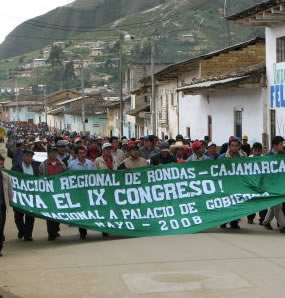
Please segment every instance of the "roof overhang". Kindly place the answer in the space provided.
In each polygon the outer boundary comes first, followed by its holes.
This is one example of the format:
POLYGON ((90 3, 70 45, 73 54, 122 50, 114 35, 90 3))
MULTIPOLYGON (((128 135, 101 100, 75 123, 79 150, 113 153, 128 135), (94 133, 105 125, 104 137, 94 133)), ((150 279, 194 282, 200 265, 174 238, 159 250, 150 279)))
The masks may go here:
POLYGON ((186 72, 190 72, 192 71, 199 70, 201 61, 212 58, 221 54, 230 52, 231 51, 238 51, 250 45, 253 45, 261 42, 264 43, 265 41, 263 38, 257 37, 256 38, 237 44, 231 46, 226 48, 215 51, 189 59, 188 60, 171 65, 160 71, 155 74, 156 81, 162 81, 160 82, 167 81, 176 80, 180 75, 186 72))
POLYGON ((235 23, 251 26, 259 26, 266 27, 273 26, 277 24, 285 24, 285 0, 268 0, 270 1, 265 1, 257 5, 251 7, 247 9, 234 15, 226 17, 229 20, 237 22, 235 23))
POLYGON ((144 112, 150 112, 150 105, 148 104, 146 105, 144 105, 140 107, 134 109, 127 112, 128 115, 133 116, 137 116, 139 113, 144 112))
POLYGON ((88 98, 88 96, 83 96, 85 97, 79 96, 81 97, 78 97, 64 101, 56 104, 56 106, 61 106, 67 104, 68 104, 79 101, 83 99, 88 98))
POLYGON ((178 92, 182 92, 187 95, 196 95, 215 92, 222 91, 231 88, 253 88, 264 87, 264 83, 262 79, 263 74, 253 75, 248 75, 240 77, 234 77, 223 79, 218 80, 206 81, 181 87, 176 90, 178 92))
POLYGON ((64 112, 64 107, 59 107, 61 108, 58 108, 48 111, 48 114, 52 115, 61 114, 64 112))

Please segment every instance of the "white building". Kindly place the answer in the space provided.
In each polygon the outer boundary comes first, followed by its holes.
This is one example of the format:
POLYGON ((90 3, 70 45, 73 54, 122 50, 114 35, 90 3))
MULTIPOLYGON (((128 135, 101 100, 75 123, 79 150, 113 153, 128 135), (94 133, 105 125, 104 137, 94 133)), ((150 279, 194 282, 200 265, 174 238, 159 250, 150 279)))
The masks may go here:
POLYGON ((47 59, 43 58, 39 58, 37 59, 33 59, 32 66, 32 68, 35 68, 48 66, 47 63, 47 59))
POLYGON ((266 132, 266 118, 264 118, 264 98, 266 93, 265 78, 265 49, 264 40, 259 38, 249 41, 179 63, 170 66, 155 74, 156 82, 156 88, 157 132, 159 137, 164 138, 165 134, 174 139, 178 133, 193 139, 201 139, 207 135, 220 146, 232 135, 241 137, 243 133, 248 135, 251 142, 262 141, 266 132))
POLYGON ((18 100, 18 102, 15 100, 3 105, 3 107, 5 110, 7 114, 7 120, 10 121, 16 121, 27 122, 31 124, 35 124, 39 122, 40 122, 38 118, 38 113, 34 112, 34 108, 43 106, 43 104, 41 101, 33 99, 27 100, 29 99, 24 99, 26 100, 18 100))
POLYGON ((271 138, 277 135, 285 136, 285 92, 284 88, 285 82, 285 0, 271 0, 260 3, 262 4, 251 7, 246 10, 227 18, 239 24, 250 26, 266 27, 266 64, 268 84, 269 87, 267 91, 266 102, 267 107, 266 116, 268 120, 267 129, 271 138))

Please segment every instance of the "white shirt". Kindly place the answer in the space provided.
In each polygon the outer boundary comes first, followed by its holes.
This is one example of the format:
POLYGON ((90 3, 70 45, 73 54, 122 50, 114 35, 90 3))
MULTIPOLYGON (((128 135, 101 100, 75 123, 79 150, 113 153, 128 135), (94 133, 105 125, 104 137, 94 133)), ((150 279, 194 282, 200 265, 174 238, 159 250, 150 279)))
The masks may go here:
POLYGON ((30 175, 34 175, 34 173, 32 165, 28 165, 24 162, 22 162, 22 166, 24 174, 30 175))

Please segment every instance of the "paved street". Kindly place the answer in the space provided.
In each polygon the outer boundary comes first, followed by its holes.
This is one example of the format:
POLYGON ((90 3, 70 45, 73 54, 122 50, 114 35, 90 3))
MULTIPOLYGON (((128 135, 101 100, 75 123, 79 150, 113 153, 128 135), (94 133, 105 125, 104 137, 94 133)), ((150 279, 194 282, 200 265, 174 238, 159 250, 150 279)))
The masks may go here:
POLYGON ((284 297, 285 255, 285 236, 276 231, 270 232, 257 225, 248 225, 243 221, 241 231, 235 231, 214 229, 206 233, 191 235, 134 239, 124 239, 116 237, 111 237, 107 240, 103 240, 100 233, 90 232, 87 241, 79 240, 77 229, 62 225, 61 238, 55 242, 48 242, 45 223, 41 220, 37 220, 35 225, 34 242, 28 243, 17 239, 12 213, 10 211, 6 232, 6 244, 4 250, 4 257, 0 259, 0 293, 6 297, 14 297, 7 294, 8 292, 20 297, 34 298, 47 297, 123 297, 158 298, 203 297, 280 297, 284 297))
MULTIPOLYGON (((90 232, 87 241, 79 240, 77 229, 62 225, 61 230, 62 237, 55 242, 48 242, 45 222, 41 220, 36 220, 34 235, 35 241, 31 243, 18 240, 12 212, 10 211, 6 228, 6 241, 3 253, 4 257, 0 259, 0 293, 4 298, 21 297, 29 298, 70 297, 95 297, 102 298, 109 297, 124 298, 135 297, 146 298, 219 297, 267 297, 284 298, 285 255, 285 236, 276 231, 266 231, 259 225, 248 225, 244 220, 241 225, 243 230, 237 231, 214 229, 205 233, 190 235, 133 239, 112 237, 104 241, 100 233, 90 232)), ((11 162, 7 160, 7 168, 11 162)), ((2 144, 0 151, 4 152, 2 144)))

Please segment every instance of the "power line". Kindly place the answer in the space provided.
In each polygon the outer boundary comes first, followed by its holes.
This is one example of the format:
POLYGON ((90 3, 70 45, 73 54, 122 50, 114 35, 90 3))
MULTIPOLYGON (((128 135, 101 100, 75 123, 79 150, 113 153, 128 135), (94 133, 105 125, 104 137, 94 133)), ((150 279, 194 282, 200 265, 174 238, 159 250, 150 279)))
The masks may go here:
POLYGON ((106 31, 107 32, 114 31, 117 29, 129 29, 137 27, 139 25, 151 25, 159 23, 168 21, 173 18, 177 16, 182 16, 189 13, 188 9, 191 9, 196 10, 201 8, 208 4, 209 0, 204 0, 204 2, 200 3, 199 4, 199 5, 190 6, 186 9, 185 7, 179 11, 176 11, 178 12, 172 14, 166 18, 149 21, 140 22, 118 26, 114 27, 114 29, 108 28, 95 29, 93 28, 95 27, 80 27, 64 26, 53 24, 43 22, 35 20, 30 20, 23 23, 25 23, 29 25, 42 28, 46 28, 63 31, 72 32, 86 33, 106 31), (94 30, 80 30, 82 29, 94 29, 94 30))

